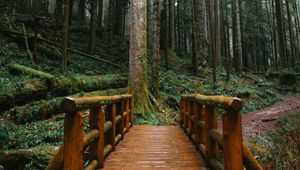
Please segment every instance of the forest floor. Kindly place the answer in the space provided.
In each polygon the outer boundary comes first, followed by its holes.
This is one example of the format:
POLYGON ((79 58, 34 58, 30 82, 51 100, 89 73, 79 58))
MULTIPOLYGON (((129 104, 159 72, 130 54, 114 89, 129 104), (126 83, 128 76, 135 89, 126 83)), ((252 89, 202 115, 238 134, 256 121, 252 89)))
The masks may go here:
POLYGON ((283 102, 279 102, 273 105, 260 110, 248 113, 243 115, 242 118, 242 122, 244 138, 252 138, 256 136, 261 135, 267 132, 272 130, 276 130, 278 128, 277 121, 280 117, 291 114, 292 113, 300 112, 300 97, 298 96, 285 96, 283 97, 282 98, 283 102))

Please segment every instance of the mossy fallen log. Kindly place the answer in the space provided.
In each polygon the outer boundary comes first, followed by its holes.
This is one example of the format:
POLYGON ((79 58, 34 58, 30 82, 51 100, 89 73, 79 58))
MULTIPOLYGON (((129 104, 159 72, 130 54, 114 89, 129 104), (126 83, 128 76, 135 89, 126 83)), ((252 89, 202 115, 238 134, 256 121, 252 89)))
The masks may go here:
MULTIPOLYGON (((23 106, 19 106, 15 107, 14 108, 9 110, 8 114, 8 118, 12 121, 18 124, 28 123, 33 121, 47 119, 53 116, 54 115, 62 113, 62 111, 60 107, 61 100, 65 97, 58 97, 51 99, 47 100, 43 100, 32 102, 23 106)), ((96 91, 85 93, 78 93, 74 95, 71 96, 73 97, 83 97, 83 96, 87 97, 94 96, 123 94, 127 92, 127 88, 121 88, 117 89, 112 89, 106 90, 96 91)))
POLYGON ((30 165, 31 167, 29 168, 45 169, 45 168, 49 161, 52 157, 55 152, 56 152, 57 148, 53 146, 47 145, 48 146, 44 146, 27 149, 9 150, 0 150, 0 165, 2 165, 4 169, 16 170, 19 169, 24 169, 25 165, 30 165))
POLYGON ((15 73, 19 73, 31 75, 44 79, 51 80, 55 78, 55 76, 51 75, 51 74, 40 71, 23 65, 17 64, 9 64, 7 67, 9 68, 10 72, 15 73))
POLYGON ((80 92, 88 92, 113 88, 122 88, 127 87, 127 75, 121 74, 114 74, 110 75, 86 76, 78 75, 62 76, 51 80, 52 81, 37 79, 29 80, 16 84, 12 84, 13 87, 10 87, 10 91, 0 87, 0 111, 7 110, 17 105, 18 106, 23 105, 31 101, 43 99, 46 95, 57 96, 64 96, 74 94, 80 92))

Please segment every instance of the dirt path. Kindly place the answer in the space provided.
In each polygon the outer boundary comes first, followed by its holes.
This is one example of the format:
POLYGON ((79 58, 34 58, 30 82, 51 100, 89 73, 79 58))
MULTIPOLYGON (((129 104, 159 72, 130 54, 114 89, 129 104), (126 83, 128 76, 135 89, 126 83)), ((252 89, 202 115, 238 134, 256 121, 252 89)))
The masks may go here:
POLYGON ((276 129, 276 120, 280 117, 287 114, 298 112, 300 111, 300 97, 298 96, 284 96, 286 97, 282 97, 283 101, 258 111, 248 113, 244 115, 243 115, 242 119, 243 133, 244 138, 247 138, 256 136, 270 130, 275 129, 276 129))

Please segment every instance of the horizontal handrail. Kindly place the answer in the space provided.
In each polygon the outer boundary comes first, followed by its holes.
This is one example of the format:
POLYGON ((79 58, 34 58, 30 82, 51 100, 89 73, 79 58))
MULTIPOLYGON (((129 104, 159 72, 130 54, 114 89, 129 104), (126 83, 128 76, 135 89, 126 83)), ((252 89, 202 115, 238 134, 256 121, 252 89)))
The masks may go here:
POLYGON ((55 170, 62 169, 66 170, 79 169, 94 169, 103 167, 103 162, 109 153, 115 150, 115 147, 121 139, 123 139, 124 135, 133 124, 133 104, 132 95, 128 94, 109 96, 85 97, 73 98, 68 97, 63 100, 61 104, 61 110, 65 112, 64 131, 64 144, 59 149, 49 163, 46 169, 49 170, 55 170), (81 112, 89 109, 89 126, 90 130, 85 134, 83 134, 83 117, 81 112), (83 167, 83 153, 88 153, 89 164, 85 167, 83 167))
POLYGON ((190 94, 188 95, 182 95, 181 98, 183 100, 192 100, 200 104, 205 105, 209 105, 221 108, 227 110, 240 111, 242 108, 242 100, 236 97, 215 96, 209 96, 198 94, 190 94))
POLYGON ((214 96, 207 96, 199 94, 192 94, 190 95, 182 95, 180 103, 181 123, 182 127, 190 137, 205 159, 207 166, 212 169, 222 169, 229 170, 233 169, 242 170, 244 166, 248 169, 255 169, 259 170, 263 168, 261 166, 257 161, 246 146, 243 144, 242 139, 241 116, 239 112, 242 108, 242 100, 236 97, 214 96), (216 109, 224 109, 222 116, 222 129, 223 133, 220 133, 218 129, 218 123, 216 109), (222 153, 224 160, 224 165, 219 161, 222 153))

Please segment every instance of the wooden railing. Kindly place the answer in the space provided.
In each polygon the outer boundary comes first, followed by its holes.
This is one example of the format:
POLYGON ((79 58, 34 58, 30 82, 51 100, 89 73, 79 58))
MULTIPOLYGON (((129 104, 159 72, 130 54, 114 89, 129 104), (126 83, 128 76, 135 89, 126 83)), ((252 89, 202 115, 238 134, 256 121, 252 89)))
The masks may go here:
POLYGON ((251 153, 243 143, 242 138, 241 115, 239 111, 242 109, 242 101, 238 98, 219 96, 207 96, 196 94, 190 95, 183 95, 180 102, 181 120, 181 126, 190 137, 203 156, 208 167, 212 169, 239 170, 245 169, 262 169, 261 165, 256 160, 251 153), (218 129, 218 122, 216 109, 223 109, 222 118, 222 135, 218 129), (224 165, 221 163, 222 155, 224 160, 224 165))
POLYGON ((61 169, 68 170, 91 169, 102 168, 105 157, 111 152, 115 150, 116 145, 133 124, 133 106, 132 95, 128 94, 124 95, 91 97, 73 98, 65 98, 60 105, 65 113, 64 130, 64 142, 52 159, 46 169, 49 170, 57 170, 61 169), (89 131, 85 135, 83 134, 84 128, 84 118, 83 113, 88 112, 89 118, 88 123, 89 131), (85 167, 84 164, 88 164, 85 167))

